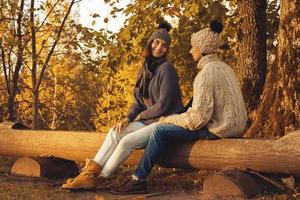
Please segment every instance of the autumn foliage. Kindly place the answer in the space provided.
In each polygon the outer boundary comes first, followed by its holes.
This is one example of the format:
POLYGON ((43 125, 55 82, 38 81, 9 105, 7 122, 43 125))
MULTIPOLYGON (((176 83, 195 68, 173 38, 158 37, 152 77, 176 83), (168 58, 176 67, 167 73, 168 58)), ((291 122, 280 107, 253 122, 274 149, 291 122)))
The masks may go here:
MULTIPOLYGON (((79 22, 79 14, 74 11, 67 15, 68 9, 74 10, 77 2, 71 1, 49 1, 34 5, 34 9, 30 9, 31 3, 23 0, 18 1, 2 1, 0 12, 0 121, 8 118, 20 121, 28 125, 35 124, 34 128, 74 130, 96 130, 104 133, 115 123, 125 115, 132 101, 132 92, 137 72, 141 66, 141 52, 146 43, 147 39, 161 21, 167 19, 173 26, 171 32, 172 42, 169 54, 169 59, 175 66, 180 77, 180 81, 184 102, 187 102, 192 95, 192 82, 197 70, 191 56, 189 55, 191 34, 196 31, 207 26, 212 19, 218 19, 222 21, 225 27, 221 35, 224 42, 220 49, 221 58, 230 65, 238 72, 237 56, 239 56, 238 29, 242 19, 238 11, 239 7, 235 1, 202 1, 198 0, 150 1, 135 1, 124 8, 117 8, 117 0, 106 2, 112 7, 110 17, 114 17, 119 13, 124 13, 127 19, 124 25, 118 32, 111 32, 105 29, 96 30, 84 27, 79 22), (39 87, 33 86, 35 81, 40 82, 39 87), (56 40, 57 43, 51 54, 51 49, 56 40), (34 107, 38 109, 34 118, 34 107), (34 19, 29 16, 32 11, 34 19), (35 39, 33 39, 33 29, 35 34, 35 39), (34 101, 34 95, 39 96, 34 101), (9 107, 12 102, 13 110, 9 107), (63 25, 63 18, 67 19, 63 25)), ((284 36, 279 34, 279 5, 277 1, 266 1, 266 48, 258 51, 267 52, 267 68, 264 75, 276 69, 270 66, 284 63, 284 60, 278 58, 278 41, 282 40, 284 36)), ((295 101, 299 95, 295 86, 288 90, 281 90, 281 96, 276 97, 280 104, 285 92, 291 93, 288 98, 293 98, 291 107, 284 106, 292 110, 290 114, 291 120, 278 129, 278 134, 257 132, 250 134, 253 136, 266 137, 286 134, 285 126, 289 127, 289 131, 294 130, 299 124, 299 109, 295 101)), ((249 110, 249 127, 258 116, 258 106, 249 110)), ((293 68, 283 68, 289 70, 296 77, 299 72, 299 55, 297 60, 292 63, 293 68)), ((109 18, 100 19, 99 14, 90 14, 96 24, 98 19, 110 24, 109 18)), ((290 18, 294 18, 299 26, 299 12, 295 11, 290 18)), ((295 30, 295 35, 287 39, 299 39, 299 30, 295 30)), ((299 43, 295 43, 295 47, 290 44, 290 51, 294 50, 299 43)), ((292 3, 299 9, 299 5, 296 1, 292 3)), ((280 70, 272 73, 286 73, 280 70)), ((279 82, 286 83, 286 79, 279 82)), ((268 110, 259 110, 264 113, 268 110)))

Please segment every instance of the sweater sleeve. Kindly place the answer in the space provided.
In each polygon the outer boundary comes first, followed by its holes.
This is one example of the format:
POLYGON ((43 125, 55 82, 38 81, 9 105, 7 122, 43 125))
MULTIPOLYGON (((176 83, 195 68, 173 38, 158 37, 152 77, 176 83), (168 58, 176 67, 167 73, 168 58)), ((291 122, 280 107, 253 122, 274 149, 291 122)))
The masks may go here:
POLYGON ((177 74, 175 70, 172 66, 165 67, 161 66, 160 72, 161 80, 160 79, 159 97, 158 101, 152 106, 146 110, 140 113, 141 120, 142 119, 148 119, 160 117, 166 114, 167 114, 171 107, 175 97, 174 94, 176 94, 179 89, 178 78, 177 74))
POLYGON ((206 70, 205 72, 198 74, 195 80, 194 85, 193 91, 194 93, 194 97, 192 105, 187 111, 181 114, 172 115, 167 117, 165 122, 191 130, 197 130, 201 128, 207 124, 212 116, 214 103, 213 92, 213 83, 211 74, 206 70))

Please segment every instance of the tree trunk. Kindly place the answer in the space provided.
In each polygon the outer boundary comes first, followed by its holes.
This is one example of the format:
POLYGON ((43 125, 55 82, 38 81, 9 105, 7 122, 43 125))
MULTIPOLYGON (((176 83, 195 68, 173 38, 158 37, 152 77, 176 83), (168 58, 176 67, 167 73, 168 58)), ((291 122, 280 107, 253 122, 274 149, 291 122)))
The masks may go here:
POLYGON ((65 25, 65 23, 70 13, 71 9, 75 2, 75 0, 72 0, 65 16, 61 24, 53 44, 52 45, 50 50, 46 57, 45 61, 41 67, 41 70, 38 76, 37 73, 37 64, 36 37, 35 33, 36 31, 34 24, 34 0, 31 0, 30 15, 31 28, 32 38, 32 87, 34 92, 33 97, 33 118, 32 127, 33 129, 40 128, 39 104, 38 98, 39 92, 38 92, 46 70, 55 48, 60 38, 60 36, 65 25))
POLYGON ((14 105, 15 95, 15 91, 12 91, 12 93, 14 93, 14 94, 10 94, 8 96, 8 113, 7 120, 12 121, 16 120, 15 119, 14 105))
POLYGON ((39 107, 39 94, 38 90, 35 90, 33 93, 33 114, 32 129, 37 129, 41 128, 40 125, 39 107))
POLYGON ((58 94, 57 96, 58 92, 57 91, 58 87, 57 82, 56 67, 54 67, 53 74, 54 78, 53 76, 54 87, 53 90, 54 90, 53 101, 53 107, 52 122, 51 121, 50 129, 55 130, 57 128, 58 118, 57 112, 58 104, 57 106, 58 98, 58 94))
POLYGON ((30 18, 31 26, 30 24, 31 32, 31 36, 32 44, 31 42, 32 50, 31 56, 32 58, 32 70, 31 68, 32 78, 33 102, 32 124, 32 129, 35 129, 40 128, 39 125, 39 118, 38 114, 39 108, 39 99, 38 101, 39 94, 39 90, 37 76, 37 60, 36 41, 36 33, 34 19, 34 0, 31 0, 30 9, 30 18))
MULTIPOLYGON (((8 79, 6 79, 7 84, 8 88, 7 87, 8 95, 8 120, 13 121, 16 119, 15 116, 15 108, 14 110, 15 103, 15 99, 18 88, 18 86, 19 74, 22 67, 23 61, 23 55, 24 47, 22 41, 23 36, 22 35, 22 23, 24 4, 24 0, 20 0, 20 8, 18 13, 17 26, 17 34, 16 32, 18 44, 17 45, 17 61, 15 67, 13 71, 13 75, 12 80, 8 79)), ((3 59, 5 59, 4 57, 3 55, 3 59)), ((5 76, 7 77, 6 73, 5 76)), ((1 52, 4 53, 4 52, 5 51, 1 52)))
POLYGON ((238 52, 237 63, 238 77, 244 97, 248 113, 256 108, 256 107, 259 102, 259 98, 262 93, 263 87, 265 82, 267 61, 266 63, 266 0, 242 0, 238 2, 238 16, 239 20, 238 35, 238 52))
MULTIPOLYGON (((171 145, 168 153, 161 157, 159 164, 165 167, 190 168, 221 170, 230 168, 247 169, 256 171, 291 174, 291 175, 300 176, 300 131, 297 131, 277 140, 249 139, 223 139, 214 141, 200 140, 194 143, 189 142, 171 145)), ((0 155, 17 156, 35 156, 48 157, 52 156, 70 160, 83 161, 87 158, 93 158, 103 142, 105 138, 105 134, 86 132, 55 131, 17 130, 9 128, 4 124, 0 124, 0 155)), ((143 151, 137 151, 127 160, 127 164, 138 164, 143 151)))
POLYGON ((279 38, 277 57, 277 62, 274 62, 269 71, 265 88, 262 97, 261 103, 256 113, 255 120, 246 134, 247 136, 266 136, 270 137, 271 136, 276 137, 281 136, 298 128, 300 119, 299 108, 300 108, 299 103, 299 89, 300 49, 300 2, 297 0, 287 1, 289 0, 282 0, 280 3, 280 15, 279 38))

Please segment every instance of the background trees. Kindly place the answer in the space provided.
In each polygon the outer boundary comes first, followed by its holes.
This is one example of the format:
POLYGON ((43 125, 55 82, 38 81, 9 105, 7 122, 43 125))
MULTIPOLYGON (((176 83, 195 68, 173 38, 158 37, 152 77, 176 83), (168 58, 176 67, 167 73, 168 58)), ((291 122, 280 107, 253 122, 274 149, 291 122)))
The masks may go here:
POLYGON ((66 14, 72 3, 60 1, 46 1, 34 6, 34 14, 30 23, 30 3, 20 1, 13 3, 1 0, 0 31, 1 36, 0 79, 0 121, 15 116, 20 120, 35 127, 56 129, 95 130, 104 132, 114 123, 125 115, 132 100, 131 94, 137 71, 141 65, 140 54, 146 43, 147 39, 164 17, 174 26, 171 31, 172 43, 168 58, 176 67, 180 77, 181 87, 185 103, 190 98, 193 78, 197 72, 193 61, 189 54, 191 33, 205 27, 213 19, 223 20, 224 30, 221 36, 224 42, 220 50, 222 59, 233 67, 238 75, 248 107, 249 119, 249 128, 247 135, 260 137, 277 136, 287 133, 299 125, 299 106, 297 102, 299 89, 296 85, 299 74, 299 43, 299 29, 295 26, 299 24, 299 4, 296 0, 291 2, 283 1, 214 1, 186 0, 134 1, 124 9, 116 7, 118 0, 108 1, 112 8, 111 17, 122 11, 127 17, 124 27, 118 33, 112 33, 106 30, 93 30, 78 25, 78 13, 66 14), (32 77, 35 65, 36 71, 44 76, 36 79, 40 86, 36 86, 32 77), (14 95, 11 88, 15 88, 15 100, 13 104, 14 112, 9 103, 14 95), (50 59, 47 59, 56 40, 57 42, 50 59), (279 31, 279 4, 281 11, 279 31), (17 77, 14 85, 13 73, 17 77), (38 107, 34 107, 35 102, 39 102, 38 107), (285 7, 291 7, 289 13, 285 7), (34 96, 38 97, 38 101, 34 101, 34 96), (34 36, 34 32, 36 41, 32 43, 34 36), (61 34, 58 40, 59 29, 61 34))
POLYGON ((300 3, 296 0, 292 1, 280 0, 280 15, 279 32, 277 53, 275 62, 270 66, 266 83, 259 108, 255 113, 254 122, 247 132, 247 135, 252 136, 281 136, 299 128, 300 115, 299 114, 299 85, 300 59, 299 55, 300 39, 300 29, 299 25, 300 21, 300 3))
POLYGON ((265 79, 267 68, 266 29, 266 0, 257 0, 251 1, 243 0, 237 2, 238 10, 238 19, 237 27, 238 25, 237 36, 238 47, 237 56, 237 74, 240 82, 246 105, 248 112, 254 110, 259 102, 259 98, 262 92, 265 81, 265 79))
MULTIPOLYGON (((34 4, 34 1, 24 3, 24 1, 14 2, 1 1, 3 6, 1 8, 1 27, 1 69, 3 73, 3 78, 1 83, 3 89, 1 94, 5 94, 4 88, 8 94, 1 102, 1 117, 13 120, 16 115, 18 119, 35 128, 41 127, 46 128, 59 128, 59 124, 64 124, 64 117, 75 114, 70 112, 65 112, 61 117, 58 111, 63 112, 60 108, 58 103, 68 90, 58 91, 58 85, 63 85, 65 89, 71 83, 72 90, 76 90, 80 86, 72 87, 72 84, 82 85, 89 78, 87 74, 93 71, 93 76, 99 75, 99 61, 102 54, 104 43, 107 42, 107 37, 101 32, 97 32, 83 27, 76 23, 77 19, 76 13, 69 17, 70 10, 74 4, 74 0, 70 2, 59 1, 45 1, 41 3, 34 4), (78 69, 77 75, 82 77, 80 84, 74 82, 78 79, 67 72, 78 69), (24 13, 15 19, 15 12, 24 13), (60 74, 56 73, 58 69, 57 65, 61 67, 60 74), (56 121, 60 119, 59 123, 56 121)), ((70 120, 69 125, 60 128, 76 128, 72 125, 84 123, 81 127, 75 127, 79 129, 85 128, 90 130, 94 128, 90 119, 84 119, 77 119, 78 123, 70 120)), ((77 91, 76 96, 72 98, 78 100, 81 91, 77 91)), ((79 113, 84 110, 91 110, 86 108, 83 110, 80 105, 77 109, 79 113)), ((63 104, 68 105, 73 104, 66 99, 63 104)), ((102 82, 93 80, 93 84, 102 82)), ((86 116, 92 113, 83 112, 86 116)), ((87 92, 89 87, 83 87, 87 92)), ((84 104, 89 102, 81 101, 84 104)))
MULTIPOLYGON (((22 31, 24 24, 22 23, 24 16, 24 0, 21 0, 18 5, 16 2, 9 2, 1 1, 1 6, 0 10, 1 18, 1 26, 0 24, 1 32, 0 44, 1 56, 2 74, 4 77, 4 83, 6 90, 7 112, 8 113, 7 120, 15 120, 14 111, 14 104, 15 98, 18 88, 19 75, 23 64, 24 43, 29 42, 26 40, 24 40, 24 32, 22 35, 22 31)), ((2 89, 3 94, 5 93, 2 89)))

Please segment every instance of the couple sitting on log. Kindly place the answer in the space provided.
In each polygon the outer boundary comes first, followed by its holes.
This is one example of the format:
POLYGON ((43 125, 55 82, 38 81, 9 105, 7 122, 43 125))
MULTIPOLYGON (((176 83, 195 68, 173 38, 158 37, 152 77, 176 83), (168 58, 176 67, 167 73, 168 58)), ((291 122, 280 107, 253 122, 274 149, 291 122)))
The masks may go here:
POLYGON ((82 171, 77 177, 68 179, 62 188, 67 189, 95 189, 100 180, 111 176, 121 164, 122 165, 134 150, 145 148, 144 154, 136 170, 132 176, 131 181, 120 187, 111 190, 116 194, 126 194, 147 193, 146 179, 159 156, 165 152, 170 144, 176 141, 195 141, 201 139, 207 139, 211 140, 232 137, 240 137, 246 125, 247 116, 243 98, 236 76, 231 67, 219 60, 216 53, 220 43, 219 33, 223 30, 222 24, 214 20, 209 27, 194 33, 191 37, 191 48, 190 52, 197 65, 199 71, 194 81, 193 88, 193 100, 191 106, 186 109, 183 107, 177 73, 171 63, 168 62, 166 56, 170 46, 171 39, 169 35, 170 26, 166 23, 160 24, 159 28, 151 35, 142 54, 144 61, 141 71, 138 76, 134 90, 134 102, 126 118, 111 128, 97 154, 92 160, 87 160, 86 164, 82 171))

